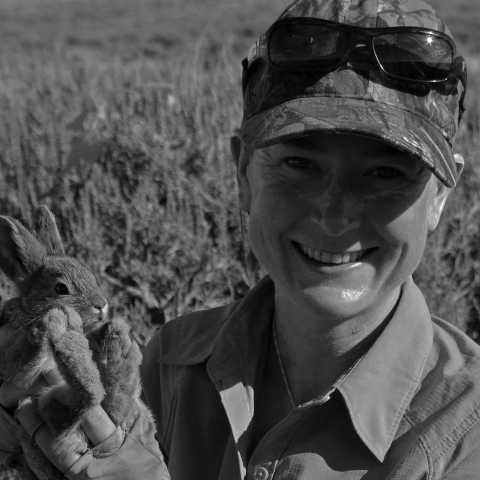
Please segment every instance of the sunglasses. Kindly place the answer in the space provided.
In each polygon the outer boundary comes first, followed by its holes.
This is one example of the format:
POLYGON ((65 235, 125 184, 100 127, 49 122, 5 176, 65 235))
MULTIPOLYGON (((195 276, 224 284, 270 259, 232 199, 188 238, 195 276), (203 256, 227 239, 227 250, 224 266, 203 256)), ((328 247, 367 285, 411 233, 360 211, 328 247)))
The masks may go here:
MULTIPOLYGON (((348 61, 350 57, 363 58, 363 66, 367 65, 365 58, 373 61, 381 75, 391 80, 416 84, 437 84, 446 82, 454 78, 461 81, 464 88, 461 100, 462 111, 467 81, 467 72, 465 60, 461 56, 457 56, 456 46, 450 37, 438 31, 416 27, 360 28, 324 20, 308 18, 297 18, 293 19, 283 19, 273 24, 269 30, 253 44, 246 59, 242 62, 243 68, 242 84, 244 94, 248 83, 250 67, 260 58, 278 69, 297 72, 312 72, 333 71, 348 61)), ((355 69, 355 60, 351 63, 355 69)))

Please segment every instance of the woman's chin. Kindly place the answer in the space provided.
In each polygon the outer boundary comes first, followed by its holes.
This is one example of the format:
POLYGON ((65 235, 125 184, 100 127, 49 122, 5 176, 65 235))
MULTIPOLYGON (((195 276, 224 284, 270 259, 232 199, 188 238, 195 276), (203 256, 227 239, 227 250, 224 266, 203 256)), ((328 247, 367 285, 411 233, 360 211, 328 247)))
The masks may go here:
POLYGON ((314 286, 303 289, 301 292, 302 299, 308 309, 323 315, 327 315, 333 318, 341 318, 350 317, 360 313, 368 307, 369 303, 369 290, 366 286, 360 289, 347 287, 341 288, 333 286, 314 286))

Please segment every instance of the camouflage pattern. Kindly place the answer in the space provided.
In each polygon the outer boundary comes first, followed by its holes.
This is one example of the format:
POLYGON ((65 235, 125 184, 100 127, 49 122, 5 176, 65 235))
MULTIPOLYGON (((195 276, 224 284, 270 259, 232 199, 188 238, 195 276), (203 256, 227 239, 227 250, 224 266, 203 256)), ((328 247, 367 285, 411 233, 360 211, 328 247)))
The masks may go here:
MULTIPOLYGON (((462 87, 451 82, 435 86, 420 87, 413 85, 400 86, 383 77, 376 69, 353 69, 344 65, 335 71, 327 73, 322 72, 294 73, 272 68, 265 61, 261 60, 253 65, 244 98, 244 117, 242 127, 244 142, 258 148, 316 133, 354 133, 372 137, 393 145, 425 163, 442 182, 451 187, 456 183, 456 171, 452 147, 457 133, 459 114, 459 100, 462 87)), ((437 30, 451 36, 444 23, 430 6, 420 0, 296 0, 278 18, 310 17, 326 19, 360 27, 418 26, 437 30)))
POLYGON ((320 0, 314 1, 296 0, 280 15, 279 19, 288 18, 305 17, 325 19, 345 24, 367 28, 379 28, 405 26, 411 26, 429 28, 451 35, 443 21, 431 6, 420 0, 333 0, 320 0))

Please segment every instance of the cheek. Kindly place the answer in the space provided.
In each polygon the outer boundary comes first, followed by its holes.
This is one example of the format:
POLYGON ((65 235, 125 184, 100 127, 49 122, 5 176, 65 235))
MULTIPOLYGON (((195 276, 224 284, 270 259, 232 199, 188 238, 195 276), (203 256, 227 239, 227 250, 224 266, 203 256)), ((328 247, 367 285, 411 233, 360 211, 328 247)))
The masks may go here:
POLYGON ((276 255, 272 252, 278 252, 282 240, 289 229, 301 215, 301 206, 295 199, 299 197, 293 189, 280 185, 273 185, 269 184, 260 186, 256 189, 252 199, 249 218, 249 235, 251 246, 259 261, 265 263, 265 256, 276 255))
POLYGON ((427 194, 421 196, 410 205, 407 204, 402 207, 382 209, 379 215, 372 221, 387 243, 389 252, 397 261, 403 262, 408 269, 415 269, 422 256, 425 246, 428 229, 428 211, 429 199, 427 194))
POLYGON ((266 193, 262 193, 252 200, 249 218, 249 237, 253 248, 259 248, 263 244, 266 248, 274 243, 274 238, 281 228, 282 223, 284 219, 284 213, 273 198, 266 193))

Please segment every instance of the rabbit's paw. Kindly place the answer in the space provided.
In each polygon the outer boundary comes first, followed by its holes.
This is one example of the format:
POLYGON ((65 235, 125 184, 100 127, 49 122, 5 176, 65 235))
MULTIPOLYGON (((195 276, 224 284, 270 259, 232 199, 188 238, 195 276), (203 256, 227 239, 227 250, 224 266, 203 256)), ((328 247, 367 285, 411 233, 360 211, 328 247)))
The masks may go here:
POLYGON ((128 326, 125 321, 119 318, 114 318, 109 325, 105 339, 105 346, 107 354, 105 381, 106 396, 102 405, 115 424, 127 430, 138 414, 140 407, 138 400, 141 390, 139 368, 142 358, 138 345, 130 339, 128 326))
POLYGON ((44 317, 42 322, 49 331, 51 337, 58 337, 63 335, 68 330, 72 330, 78 332, 83 332, 83 323, 79 314, 71 308, 66 307, 64 308, 51 308, 44 317))
POLYGON ((88 341, 84 335, 74 331, 68 330, 60 337, 55 331, 51 337, 52 345, 57 366, 64 379, 63 383, 53 386, 48 393, 49 396, 53 396, 58 400, 78 412, 83 412, 92 406, 100 403, 104 396, 105 392, 101 381, 99 372, 95 364, 92 359, 92 354, 89 348, 88 341))
POLYGON ((47 334, 53 351, 53 356, 61 378, 59 382, 55 383, 39 397, 39 412, 52 431, 57 435, 65 434, 70 438, 70 433, 79 425, 82 415, 92 406, 100 404, 105 394, 98 369, 92 359, 92 354, 87 340, 83 333, 67 328, 70 317, 65 312, 52 310, 49 314, 49 323, 50 328, 47 334))
POLYGON ((105 340, 105 345, 107 353, 108 361, 113 369, 119 368, 120 363, 126 363, 130 366, 138 368, 141 363, 142 357, 138 346, 136 342, 132 341, 129 334, 130 328, 124 320, 120 318, 114 318, 108 325, 105 340))

